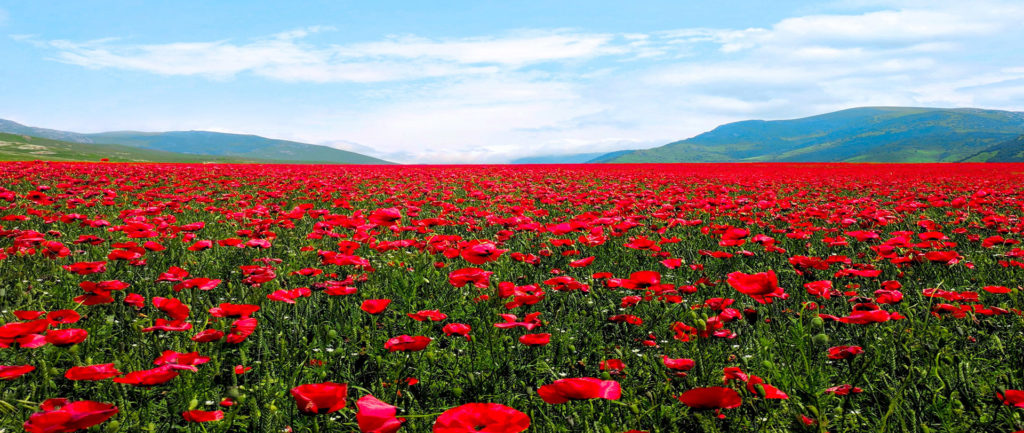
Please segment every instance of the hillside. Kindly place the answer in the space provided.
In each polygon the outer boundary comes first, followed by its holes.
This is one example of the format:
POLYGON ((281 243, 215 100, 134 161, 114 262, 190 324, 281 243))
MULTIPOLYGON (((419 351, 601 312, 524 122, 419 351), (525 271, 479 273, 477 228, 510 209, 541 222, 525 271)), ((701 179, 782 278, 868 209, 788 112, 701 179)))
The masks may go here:
MULTIPOLYGON (((361 154, 319 145, 266 138, 261 136, 200 131, 149 132, 127 131, 108 132, 87 134, 26 126, 12 121, 0 119, 0 132, 17 134, 76 143, 91 144, 101 143, 119 145, 128 147, 183 154, 229 157, 239 160, 258 160, 264 162, 339 164, 393 164, 387 161, 361 154)), ((195 156, 194 160, 205 160, 209 158, 195 156)))
MULTIPOLYGON (((1024 113, 993 110, 892 107, 863 107, 797 119, 769 121, 751 120, 725 124, 703 134, 655 148, 631 152, 605 161, 618 163, 639 162, 709 162, 754 161, 816 162, 833 161, 858 162, 953 162, 970 158, 993 146, 1024 134, 1024 113)), ((988 161, 994 154, 977 156, 981 160, 988 161)))
POLYGON ((964 162, 1024 162, 1024 134, 1014 138, 987 148, 980 152, 965 159, 964 162))
POLYGON ((99 161, 106 158, 113 162, 211 162, 234 163, 257 162, 269 162, 235 157, 192 155, 137 148, 119 145, 84 143, 76 143, 17 134, 0 133, 0 160, 14 161, 35 160, 64 161, 99 161))

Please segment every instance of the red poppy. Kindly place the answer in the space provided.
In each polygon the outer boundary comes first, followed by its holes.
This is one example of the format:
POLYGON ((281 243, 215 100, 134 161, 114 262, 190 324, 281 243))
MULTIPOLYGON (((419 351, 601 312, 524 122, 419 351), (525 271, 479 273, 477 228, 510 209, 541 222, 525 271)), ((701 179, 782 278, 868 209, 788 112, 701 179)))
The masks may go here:
POLYGON ((347 394, 347 384, 341 384, 330 382, 301 385, 291 389, 291 393, 299 410, 304 413, 309 414, 323 414, 335 412, 345 407, 347 394))
POLYGON ((625 363, 620 359, 614 358, 612 359, 604 360, 599 363, 599 369, 603 371, 609 371, 613 373, 621 373, 626 367, 625 363))
POLYGON ((233 370, 234 374, 239 375, 241 375, 247 372, 252 370, 252 367, 249 367, 241 365, 236 365, 233 370))
POLYGON ((260 306, 247 304, 238 304, 222 303, 217 307, 213 307, 208 310, 211 316, 225 318, 230 317, 245 318, 249 317, 255 312, 260 310, 260 306))
POLYGON ((379 226, 386 226, 395 225, 402 217, 401 211, 398 209, 393 207, 391 208, 377 209, 370 214, 368 219, 372 223, 379 226))
POLYGON ((257 318, 242 318, 234 321, 225 341, 230 344, 238 344, 242 342, 250 335, 254 332, 258 324, 257 318))
POLYGON ((104 273, 106 270, 106 261, 97 261, 95 262, 79 262, 68 265, 62 265, 63 269, 81 275, 86 275, 98 273, 104 273))
POLYGON ((520 343, 530 346, 541 346, 546 345, 550 342, 551 334, 547 333, 540 333, 536 334, 525 334, 519 337, 520 343))
POLYGON ((88 333, 85 329, 71 328, 72 329, 52 330, 47 331, 45 339, 47 343, 57 346, 68 346, 78 344, 84 341, 88 337, 88 333))
POLYGON ((215 329, 208 329, 200 332, 191 338, 192 341, 203 343, 217 341, 224 337, 225 333, 222 331, 215 329))
POLYGON ((188 422, 196 422, 200 423, 205 422, 218 421, 223 419, 224 415, 223 411, 217 410, 213 411, 197 410, 191 410, 181 413, 184 420, 188 422))
POLYGON ((492 272, 477 268, 464 268, 453 271, 449 274, 449 283, 456 287, 460 288, 471 283, 476 287, 481 288, 485 288, 489 286, 490 282, 490 276, 494 273, 492 272))
MULTIPOLYGON (((677 397, 678 400, 689 407, 700 410, 705 410, 714 409, 717 411, 724 409, 732 409, 738 407, 742 404, 742 399, 736 391, 730 388, 715 386, 713 387, 696 388, 687 391, 677 397)), ((724 418, 725 417, 719 413, 718 418, 724 418)))
POLYGON ((190 313, 190 307, 179 300, 174 298, 154 297, 152 301, 155 307, 169 316, 174 320, 184 320, 188 318, 190 313))
POLYGON ((417 351, 425 349, 429 345, 432 340, 430 337, 422 336, 417 336, 401 335, 387 340, 384 347, 391 352, 400 351, 417 351))
POLYGON ((469 332, 471 331, 471 327, 468 325, 460 323, 452 323, 444 326, 442 330, 446 335, 451 336, 460 336, 465 337, 467 341, 471 341, 471 336, 469 336, 469 332))
POLYGON ((388 404, 370 395, 366 395, 359 399, 356 403, 358 410, 356 417, 359 428, 362 433, 393 433, 397 431, 406 420, 403 418, 396 418, 396 407, 388 404))
POLYGON ((736 290, 750 296, 759 303, 764 304, 772 303, 774 297, 784 299, 789 297, 778 285, 777 277, 774 271, 770 271, 754 274, 747 274, 740 272, 733 272, 728 274, 727 283, 736 290))
POLYGON ((859 346, 836 346, 828 349, 828 358, 837 360, 840 359, 849 359, 864 352, 863 348, 859 346))
POLYGON ((114 377, 120 376, 122 373, 115 368, 112 362, 107 364, 103 364, 84 366, 78 366, 72 367, 65 372, 65 378, 75 381, 79 381, 83 380, 90 381, 95 381, 108 379, 114 377))
POLYGON ((166 350, 162 352, 161 356, 154 360, 154 365, 167 365, 178 370, 184 370, 197 371, 195 366, 204 364, 210 361, 211 357, 201 356, 196 352, 183 353, 170 350, 166 350))
POLYGON ((497 433, 518 433, 526 430, 530 425, 530 418, 524 413, 510 407, 495 403, 469 403, 445 411, 437 419, 433 427, 433 433, 474 433, 478 432, 497 433))
POLYGON ((506 250, 498 249, 494 244, 487 242, 481 242, 463 248, 461 252, 461 257, 470 263, 476 265, 480 265, 497 260, 506 250))
POLYGON ((131 372, 122 377, 114 378, 113 382, 120 383, 136 386, 151 386, 163 384, 178 376, 179 372, 169 366, 164 365, 153 369, 131 372))
POLYGON ((389 305, 393 301, 390 299, 369 299, 363 301, 360 307, 362 310, 370 314, 378 314, 384 311, 389 305))
POLYGON ((1013 406, 1019 408, 1024 408, 1024 390, 1006 390, 1005 393, 997 393, 997 398, 1004 404, 1002 405, 1013 406))
POLYGON ((760 395, 766 399, 789 399, 788 395, 777 388, 765 382, 761 377, 754 375, 750 375, 749 379, 746 383, 746 387, 749 392, 760 395))
POLYGON ((19 377, 31 372, 37 368, 31 365, 9 366, 0 365, 0 380, 12 380, 19 377))
POLYGON ((849 384, 844 384, 842 385, 834 386, 826 389, 825 392, 837 395, 842 396, 848 395, 852 393, 860 393, 864 390, 858 387, 855 387, 849 384))
POLYGON ((118 408, 114 405, 86 400, 73 402, 61 401, 59 406, 44 402, 43 412, 33 413, 22 426, 28 433, 49 433, 72 432, 86 429, 92 426, 102 423, 118 413, 118 408))
POLYGON ((449 316, 437 310, 422 310, 415 313, 408 313, 407 316, 417 321, 440 321, 445 319, 449 316))
POLYGON ((50 312, 46 316, 51 325, 76 323, 81 319, 81 315, 74 310, 66 309, 50 312))
POLYGON ((538 395, 548 404, 560 404, 572 400, 594 399, 599 398, 611 400, 618 400, 621 395, 621 388, 618 382, 610 380, 603 380, 595 378, 583 377, 557 380, 550 384, 542 386, 537 390, 538 395))
POLYGON ((998 294, 1006 294, 1011 292, 1011 289, 1004 286, 985 286, 981 288, 989 293, 998 294))
POLYGON ((591 256, 585 258, 576 260, 569 263, 569 267, 577 267, 575 268, 590 266, 596 258, 595 256, 591 256))
POLYGON ((667 368, 675 370, 687 371, 691 369, 695 366, 695 362, 693 359, 683 358, 678 358, 676 359, 663 355, 662 358, 663 363, 667 368))

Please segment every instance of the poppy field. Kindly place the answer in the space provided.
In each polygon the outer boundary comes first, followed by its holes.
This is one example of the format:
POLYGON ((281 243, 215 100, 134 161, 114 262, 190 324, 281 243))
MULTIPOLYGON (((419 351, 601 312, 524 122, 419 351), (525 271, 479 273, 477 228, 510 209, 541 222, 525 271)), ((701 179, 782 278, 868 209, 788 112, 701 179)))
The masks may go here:
POLYGON ((52 163, 0 163, 0 432, 505 432, 1011 432, 1024 430, 1024 244, 1024 164, 729 164, 512 166, 338 166, 181 164, 52 163))

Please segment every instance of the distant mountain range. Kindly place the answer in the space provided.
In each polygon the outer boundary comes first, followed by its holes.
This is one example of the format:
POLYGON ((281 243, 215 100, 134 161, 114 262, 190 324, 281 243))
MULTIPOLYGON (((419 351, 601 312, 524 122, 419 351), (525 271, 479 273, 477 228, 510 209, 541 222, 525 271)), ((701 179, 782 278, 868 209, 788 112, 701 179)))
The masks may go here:
MULTIPOLYGON (((393 164, 387 161, 361 154, 319 145, 267 138, 259 136, 201 131, 145 132, 131 131, 119 131, 87 134, 26 126, 12 121, 0 119, 0 132, 67 142, 98 145, 105 144, 169 153, 184 154, 178 159, 195 160, 239 161, 332 164, 393 164), (203 154, 210 157, 197 157, 203 154)), ((168 155, 151 154, 161 157, 165 161, 168 155)), ((83 146, 83 151, 94 151, 95 148, 88 149, 83 146)), ((132 154, 141 158, 140 154, 132 154)))
POLYGON ((768 121, 750 120, 726 124, 700 135, 654 148, 600 157, 591 161, 619 163, 656 162, 748 162, 767 161, 790 162, 952 162, 967 161, 990 162, 1022 161, 1024 126, 1024 113, 1018 112, 964 108, 951 109, 899 107, 862 107, 797 119, 768 121))
MULTIPOLYGON (((1024 113, 970 108, 862 107, 791 120, 748 120, 726 124, 696 136, 650 149, 520 157, 511 162, 518 164, 689 162, 1024 162, 1024 113)), ((338 163, 343 164, 391 164, 386 161, 361 154, 325 146, 247 135, 200 131, 149 132, 121 131, 88 134, 31 127, 0 119, 0 132, 18 136, 0 136, 0 159, 94 159, 98 157, 129 161, 338 163)))

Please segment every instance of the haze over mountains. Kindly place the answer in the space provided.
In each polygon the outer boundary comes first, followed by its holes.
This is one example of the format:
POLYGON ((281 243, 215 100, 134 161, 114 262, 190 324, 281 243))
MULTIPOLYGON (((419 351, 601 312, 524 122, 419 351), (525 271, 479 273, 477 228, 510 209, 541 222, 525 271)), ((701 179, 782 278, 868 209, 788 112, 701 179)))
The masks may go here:
MULTIPOLYGON (((1024 161, 1024 113, 970 108, 861 107, 792 120, 749 120, 725 124, 697 136, 649 149, 558 155, 526 155, 510 162, 522 164, 683 162, 1009 162, 1024 161)), ((0 148, 0 159, 46 159, 46 154, 59 155, 60 159, 74 159, 75 142, 85 160, 108 151, 116 160, 189 161, 329 163, 354 164, 386 164, 390 162, 365 155, 324 146, 247 135, 200 131, 149 132, 123 131, 87 134, 31 127, 0 119, 0 132, 60 141, 48 143, 57 151, 35 149, 25 157, 16 157, 18 145, 0 148)), ((41 144, 23 143, 30 149, 41 144)), ((19 140, 0 138, 11 144, 19 140)))

